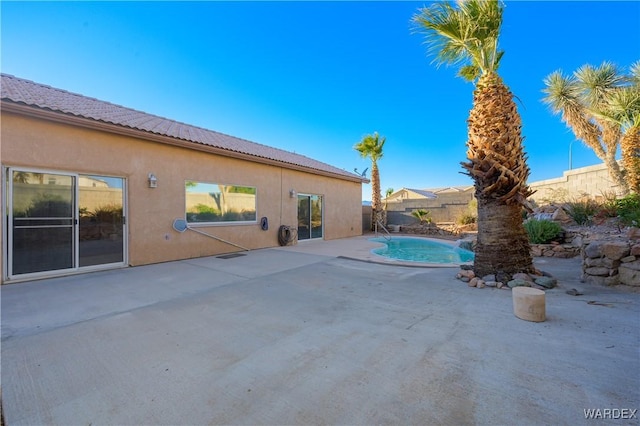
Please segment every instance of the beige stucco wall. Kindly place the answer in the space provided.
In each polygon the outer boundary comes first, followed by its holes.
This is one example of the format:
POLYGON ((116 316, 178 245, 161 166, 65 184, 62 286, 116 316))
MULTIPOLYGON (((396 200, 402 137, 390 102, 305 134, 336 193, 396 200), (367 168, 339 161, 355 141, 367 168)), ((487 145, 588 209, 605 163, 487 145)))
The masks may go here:
POLYGON ((179 233, 172 229, 173 220, 185 216, 185 180, 189 180, 257 187, 257 217, 268 217, 270 230, 262 231, 259 224, 208 226, 201 230, 251 249, 278 246, 277 233, 280 224, 297 227, 297 198, 290 198, 289 191, 293 189, 300 193, 324 195, 324 239, 332 239, 361 235, 361 183, 307 173, 271 165, 261 164, 149 141, 2 112, 0 161, 4 167, 8 166, 122 177, 127 180, 126 204, 127 210, 129 264, 137 265, 232 252, 237 248, 190 231, 179 233), (148 188, 148 175, 152 171, 158 178, 158 188, 148 188))

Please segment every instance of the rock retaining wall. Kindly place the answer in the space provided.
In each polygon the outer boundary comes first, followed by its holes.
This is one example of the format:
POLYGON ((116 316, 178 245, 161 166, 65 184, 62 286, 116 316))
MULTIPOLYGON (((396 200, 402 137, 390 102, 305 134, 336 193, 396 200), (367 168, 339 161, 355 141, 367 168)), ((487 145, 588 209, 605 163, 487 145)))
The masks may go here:
POLYGON ((634 240, 630 238, 628 241, 620 240, 605 240, 587 241, 584 246, 582 252, 582 279, 587 282, 608 286, 620 284, 632 286, 640 286, 640 241, 634 240))

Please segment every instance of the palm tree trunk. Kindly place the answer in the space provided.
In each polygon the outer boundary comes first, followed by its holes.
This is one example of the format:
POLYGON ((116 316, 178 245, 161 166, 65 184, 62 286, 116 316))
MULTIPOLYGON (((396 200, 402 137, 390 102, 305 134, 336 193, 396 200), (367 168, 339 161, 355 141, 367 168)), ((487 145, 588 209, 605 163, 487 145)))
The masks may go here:
POLYGON ((621 140, 621 144, 622 160, 625 171, 625 179, 628 183, 630 191, 640 194, 640 127, 634 126, 627 130, 621 140))
POLYGON ((372 225, 371 230, 376 230, 376 223, 381 220, 381 203, 382 205, 380 190, 380 179, 378 167, 376 161, 372 161, 371 179, 372 189, 372 225))
POLYGON ((522 144, 521 120, 511 92, 497 74, 489 74, 480 78, 475 91, 473 106, 468 119, 469 135, 467 156, 470 161, 462 164, 474 181, 475 195, 478 201, 478 236, 474 264, 474 271, 479 277, 494 273, 499 281, 506 281, 516 272, 534 272, 528 237, 523 225, 522 205, 526 203, 526 198, 532 193, 526 184, 529 172, 522 144))
POLYGON ((474 271, 477 276, 496 275, 496 281, 507 282, 513 274, 521 272, 534 272, 528 236, 523 226, 522 209, 519 204, 507 204, 492 198, 478 198, 478 225, 477 244, 475 252, 474 271))

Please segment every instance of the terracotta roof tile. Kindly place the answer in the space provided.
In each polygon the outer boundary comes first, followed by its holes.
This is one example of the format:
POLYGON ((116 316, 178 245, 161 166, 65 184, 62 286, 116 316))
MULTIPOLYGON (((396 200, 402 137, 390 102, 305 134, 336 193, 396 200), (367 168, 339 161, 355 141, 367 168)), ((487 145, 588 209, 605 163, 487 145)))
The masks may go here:
POLYGON ((125 127, 145 132, 210 146, 221 149, 275 161, 309 169, 343 176, 351 180, 363 180, 360 176, 302 155, 260 144, 202 128, 146 113, 129 108, 30 81, 6 74, 1 74, 1 96, 2 100, 57 112, 125 127))

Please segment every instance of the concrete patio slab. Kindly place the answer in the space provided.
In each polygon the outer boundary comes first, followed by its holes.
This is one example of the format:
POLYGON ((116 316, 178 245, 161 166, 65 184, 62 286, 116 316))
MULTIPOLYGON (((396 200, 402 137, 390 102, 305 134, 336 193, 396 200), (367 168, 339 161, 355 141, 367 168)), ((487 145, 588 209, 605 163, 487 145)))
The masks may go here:
MULTIPOLYGON (((455 268, 415 268, 341 258, 350 246, 367 253, 369 241, 357 239, 312 242, 291 247, 253 251, 232 259, 204 258, 2 286, 2 402, 7 425, 36 424, 491 424, 589 424, 584 409, 640 409, 640 294, 623 289, 594 287, 581 283, 578 259, 538 259, 537 266, 559 278, 559 288, 547 291, 547 322, 526 322, 514 317, 510 290, 470 288, 454 278, 455 268), (569 296, 566 289, 578 288, 583 296, 569 296)), ((621 424, 639 424, 636 417, 615 420, 621 424)))

